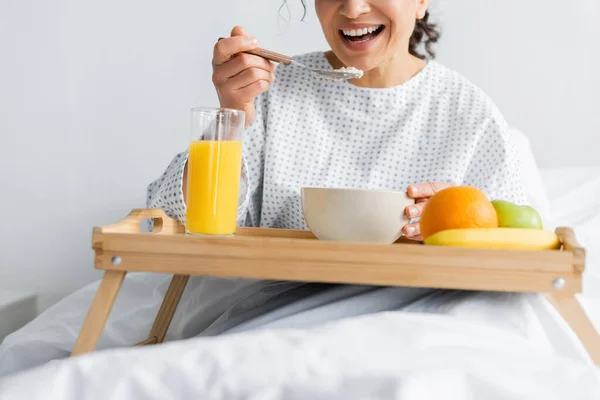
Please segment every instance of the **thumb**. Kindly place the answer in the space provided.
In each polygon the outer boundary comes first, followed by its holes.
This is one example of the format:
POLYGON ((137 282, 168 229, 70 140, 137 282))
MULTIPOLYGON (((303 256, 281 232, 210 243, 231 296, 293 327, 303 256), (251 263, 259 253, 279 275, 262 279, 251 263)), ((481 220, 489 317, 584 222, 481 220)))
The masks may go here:
POLYGON ((232 29, 231 33, 231 37, 238 36, 248 36, 245 31, 241 26, 236 26, 232 29))

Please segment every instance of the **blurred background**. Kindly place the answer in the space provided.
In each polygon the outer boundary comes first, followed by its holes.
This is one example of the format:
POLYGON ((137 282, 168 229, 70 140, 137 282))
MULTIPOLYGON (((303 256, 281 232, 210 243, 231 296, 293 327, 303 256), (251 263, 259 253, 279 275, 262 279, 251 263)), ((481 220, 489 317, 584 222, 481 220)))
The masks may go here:
MULTIPOLYGON (((313 0, 307 0, 308 12, 303 22, 300 0, 288 0, 289 8, 280 9, 282 0, 155 0, 101 1, 79 0, 0 0, 0 191, 3 227, 0 231, 0 292, 8 288, 36 294, 41 311, 62 297, 101 276, 93 267, 91 240, 92 226, 115 222, 136 207, 145 206, 146 185, 159 176, 174 155, 187 146, 190 107, 218 105, 211 79, 212 46, 218 37, 227 35, 236 23, 258 38, 260 46, 291 55, 328 48, 313 10, 313 0)), ((432 18, 440 24, 444 36, 438 46, 438 60, 465 75, 493 98, 511 125, 529 137, 540 167, 600 166, 597 150, 600 131, 599 95, 600 91, 600 2, 593 0, 570 2, 555 0, 444 0, 432 0, 432 18)))

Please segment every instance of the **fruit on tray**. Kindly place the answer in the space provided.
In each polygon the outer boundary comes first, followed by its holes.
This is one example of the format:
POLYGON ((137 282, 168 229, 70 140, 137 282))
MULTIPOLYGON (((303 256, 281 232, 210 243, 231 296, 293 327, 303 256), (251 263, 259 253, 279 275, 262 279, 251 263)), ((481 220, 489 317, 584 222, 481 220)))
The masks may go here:
POLYGON ((498 228, 498 218, 496 210, 483 191, 474 187, 464 186, 454 186, 440 191, 430 198, 423 210, 420 221, 421 234, 425 239, 439 232, 452 229, 489 228, 498 228))
POLYGON ((471 248, 505 249, 526 250, 551 250, 558 249, 561 245, 559 237, 553 232, 544 230, 534 229, 512 228, 475 228, 471 229, 454 229, 441 231, 425 239, 425 245, 449 246, 471 248))
POLYGON ((452 246, 473 248, 526 249, 538 250, 559 248, 561 244, 557 235, 553 232, 543 230, 542 220, 540 214, 532 206, 520 205, 501 199, 489 201, 484 192, 477 188, 465 186, 456 186, 442 190, 431 197, 424 207, 420 221, 421 231, 425 245, 452 246))
POLYGON ((493 200, 492 204, 496 210, 498 217, 499 227, 514 228, 539 229, 543 229, 543 224, 540 214, 533 207, 525 205, 519 205, 503 200, 493 200))

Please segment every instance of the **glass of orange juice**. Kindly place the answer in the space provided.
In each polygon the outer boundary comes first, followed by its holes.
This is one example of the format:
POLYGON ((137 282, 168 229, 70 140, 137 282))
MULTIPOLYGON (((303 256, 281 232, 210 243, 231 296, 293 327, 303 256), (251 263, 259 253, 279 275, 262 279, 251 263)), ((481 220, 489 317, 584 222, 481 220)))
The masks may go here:
POLYGON ((245 113, 239 110, 216 108, 194 108, 190 111, 192 115, 191 134, 187 167, 186 224, 186 233, 201 235, 235 235, 236 229, 239 188, 241 174, 243 133, 245 128, 245 113))

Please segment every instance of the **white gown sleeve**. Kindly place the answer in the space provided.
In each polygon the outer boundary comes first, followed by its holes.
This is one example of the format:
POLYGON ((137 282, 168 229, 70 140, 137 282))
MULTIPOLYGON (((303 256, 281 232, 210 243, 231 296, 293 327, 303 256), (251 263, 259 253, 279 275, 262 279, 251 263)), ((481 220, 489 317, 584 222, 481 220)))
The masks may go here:
POLYGON ((244 134, 243 158, 245 171, 244 188, 240 187, 240 199, 242 196, 242 192, 245 192, 244 198, 245 202, 238 210, 238 226, 260 227, 263 197, 263 177, 265 165, 266 129, 268 118, 268 91, 255 98, 255 117, 253 122, 248 127, 244 134))
MULTIPOLYGON (((238 226, 259 226, 262 196, 262 174, 264 170, 264 153, 266 113, 266 93, 256 98, 255 105, 256 110, 254 121, 246 129, 244 133, 244 144, 238 207, 238 226)), ((185 225, 186 203, 182 192, 184 169, 187 164, 189 148, 184 151, 177 154, 160 177, 149 184, 147 188, 147 195, 146 208, 161 208, 170 217, 176 219, 185 225)))
POLYGON ((510 135, 507 123, 491 119, 484 124, 482 136, 476 142, 472 157, 465 174, 463 184, 477 187, 484 191, 490 200, 504 200, 523 205, 527 203, 527 198, 521 175, 521 166, 516 144, 510 135))
POLYGON ((149 208, 162 208, 165 213, 170 217, 179 220, 183 225, 185 221, 186 207, 182 189, 184 169, 186 167, 188 155, 188 149, 184 152, 177 154, 160 177, 148 185, 147 190, 147 199, 146 206, 149 208))

